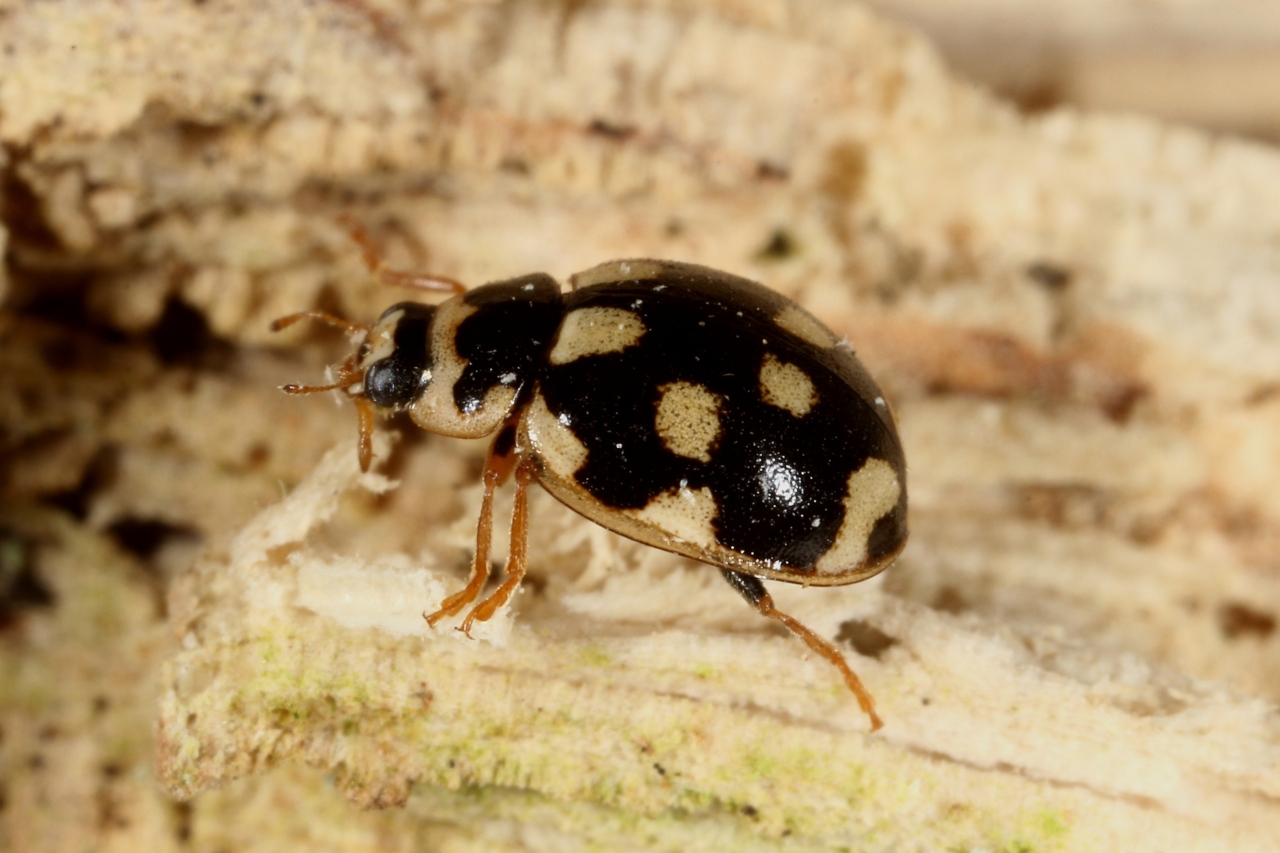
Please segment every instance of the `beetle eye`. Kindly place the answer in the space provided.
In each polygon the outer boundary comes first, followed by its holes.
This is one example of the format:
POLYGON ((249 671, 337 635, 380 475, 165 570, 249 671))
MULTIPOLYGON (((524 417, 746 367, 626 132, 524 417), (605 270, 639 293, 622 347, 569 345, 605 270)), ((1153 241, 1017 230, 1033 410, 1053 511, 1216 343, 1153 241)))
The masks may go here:
POLYGON ((399 409, 408 406, 418 394, 422 378, 421 367, 393 357, 375 363, 366 372, 364 379, 364 393, 374 405, 384 408, 399 409))
POLYGON ((421 392, 430 363, 428 339, 429 326, 435 307, 414 303, 400 303, 387 311, 374 329, 375 336, 387 321, 394 317, 393 325, 384 333, 387 338, 372 346, 367 343, 362 347, 361 361, 370 351, 382 356, 366 369, 364 377, 364 394, 375 406, 391 409, 403 409, 410 405, 421 392))

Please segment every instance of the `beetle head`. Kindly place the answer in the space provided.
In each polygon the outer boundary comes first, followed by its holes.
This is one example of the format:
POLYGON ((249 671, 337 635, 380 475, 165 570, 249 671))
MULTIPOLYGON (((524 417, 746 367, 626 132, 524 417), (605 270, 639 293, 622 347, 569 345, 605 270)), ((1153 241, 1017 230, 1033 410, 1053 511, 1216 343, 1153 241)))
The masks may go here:
POLYGON ((360 391, 373 405, 385 410, 400 411, 410 405, 421 393, 430 380, 431 364, 428 329, 436 307, 413 302, 403 302, 388 308, 367 334, 356 355, 354 370, 363 377, 360 391))
POLYGON ((309 311, 287 316, 272 322, 271 329, 277 332, 303 319, 314 319, 344 329, 357 336, 358 348, 335 370, 332 383, 321 386, 285 385, 280 388, 287 393, 298 395, 340 390, 353 400, 357 408, 359 432, 358 452, 361 469, 367 471, 371 463, 374 409, 397 411, 407 407, 420 393, 430 378, 430 362, 427 331, 435 307, 407 301, 388 308, 372 327, 351 323, 323 312, 309 311))

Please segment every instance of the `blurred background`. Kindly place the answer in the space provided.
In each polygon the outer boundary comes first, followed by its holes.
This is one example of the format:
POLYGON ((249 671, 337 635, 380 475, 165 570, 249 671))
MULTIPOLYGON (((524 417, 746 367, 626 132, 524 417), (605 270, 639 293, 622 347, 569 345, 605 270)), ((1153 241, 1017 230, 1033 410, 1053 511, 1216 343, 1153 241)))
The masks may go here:
POLYGON ((1275 142, 1280 135, 1280 5, 1252 0, 931 0, 870 0, 869 6, 926 32, 958 72, 1033 112, 1067 105, 1085 110, 1129 111, 1275 142))

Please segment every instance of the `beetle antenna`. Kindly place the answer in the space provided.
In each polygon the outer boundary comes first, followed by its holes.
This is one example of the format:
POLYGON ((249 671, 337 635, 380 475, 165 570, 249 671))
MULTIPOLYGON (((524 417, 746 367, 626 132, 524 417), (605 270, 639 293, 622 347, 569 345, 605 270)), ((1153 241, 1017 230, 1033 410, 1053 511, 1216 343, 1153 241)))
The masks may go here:
POLYGON ((466 286, 457 280, 437 275, 404 271, 388 267, 378 252, 369 234, 355 217, 348 214, 341 214, 337 220, 360 249, 365 264, 375 278, 380 282, 387 285, 436 292, 448 292, 456 295, 466 293, 466 286))
POLYGON ((370 327, 342 319, 322 311, 312 310, 300 312, 276 319, 270 325, 270 331, 277 332, 283 330, 304 319, 313 319, 353 333, 369 333, 370 327))
POLYGON ((279 386, 279 389, 285 393, 292 395, 305 395, 329 391, 345 389, 352 381, 348 380, 346 381, 339 381, 332 384, 321 386, 306 386, 293 383, 289 383, 279 386))
MULTIPOLYGON (((360 371, 356 368, 353 357, 349 357, 338 370, 336 378, 332 383, 321 386, 308 386, 291 383, 280 386, 280 390, 292 395, 304 395, 336 390, 346 390, 360 378, 360 371)), ((348 395, 353 397, 358 395, 348 391, 348 395)))

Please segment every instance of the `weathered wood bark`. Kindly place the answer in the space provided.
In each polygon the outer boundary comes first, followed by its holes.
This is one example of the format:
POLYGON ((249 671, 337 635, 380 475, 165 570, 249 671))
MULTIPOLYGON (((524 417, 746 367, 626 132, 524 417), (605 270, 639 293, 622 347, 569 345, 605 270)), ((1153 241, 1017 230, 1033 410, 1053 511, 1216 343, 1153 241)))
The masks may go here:
POLYGON ((1273 149, 1146 121, 1057 111, 1029 119, 947 73, 926 42, 848 2, 433 3, 424 7, 223 3, 210 7, 18 6, 0 20, 7 260, 3 339, 7 577, 21 579, 35 605, 14 611, 0 669, 5 829, 14 850, 101 846, 376 848, 948 849, 1266 850, 1280 834, 1280 492, 1280 157, 1273 149), (913 539, 899 564, 875 581, 844 589, 771 588, 781 605, 845 647, 888 722, 875 736, 831 669, 749 611, 713 570, 618 539, 536 494, 530 580, 511 612, 467 640, 420 617, 463 580, 478 500, 479 445, 415 434, 379 439, 385 474, 358 476, 351 411, 276 393, 281 381, 317 379, 346 343, 318 333, 267 334, 272 317, 316 306, 364 320, 395 298, 369 282, 335 218, 358 215, 393 262, 477 282, 541 269, 560 277, 614 256, 661 256, 709 264, 760 280, 798 299, 852 341, 893 399, 910 459, 913 539), (151 787, 147 723, 154 715, 159 795, 151 787))

